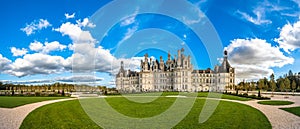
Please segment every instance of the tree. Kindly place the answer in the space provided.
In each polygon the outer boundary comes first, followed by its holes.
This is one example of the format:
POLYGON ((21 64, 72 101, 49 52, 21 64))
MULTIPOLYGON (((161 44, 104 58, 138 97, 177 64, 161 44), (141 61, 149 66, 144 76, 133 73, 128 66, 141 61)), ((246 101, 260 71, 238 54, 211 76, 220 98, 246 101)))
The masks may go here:
POLYGON ((275 77, 273 73, 270 75, 270 86, 272 91, 272 95, 270 96, 273 96, 273 92, 275 91, 277 87, 276 86, 275 77))
MULTIPOLYGON (((286 77, 284 80, 284 87, 286 92, 286 96, 287 94, 287 90, 290 89, 290 80, 286 77)), ((288 98, 287 95, 285 98, 288 98)))
POLYGON ((293 72, 290 70, 289 69, 288 75, 289 77, 293 76, 293 72))
POLYGON ((293 96, 294 94, 294 93, 297 87, 295 80, 293 80, 292 84, 293 96))
POLYGON ((288 91, 286 90, 290 89, 290 80, 287 78, 284 79, 285 90, 288 91))
POLYGON ((268 80, 265 76, 263 80, 264 84, 264 89, 269 90, 267 89, 271 89, 269 87, 269 85, 270 87, 269 82, 268 80))
POLYGON ((245 85, 247 93, 248 95, 248 93, 251 88, 250 83, 246 82, 245 85))
POLYGON ((258 93, 258 97, 261 97, 261 91, 264 87, 265 83, 264 84, 264 79, 260 79, 258 82, 258 89, 259 89, 258 93))
POLYGON ((275 76, 273 72, 270 76, 270 80, 275 80, 275 76))
POLYGON ((285 86, 283 81, 280 81, 280 91, 283 92, 285 90, 285 86))
POLYGON ((274 90, 275 91, 277 87, 275 81, 276 80, 271 80, 270 83, 271 88, 272 92, 272 97, 273 95, 274 90))

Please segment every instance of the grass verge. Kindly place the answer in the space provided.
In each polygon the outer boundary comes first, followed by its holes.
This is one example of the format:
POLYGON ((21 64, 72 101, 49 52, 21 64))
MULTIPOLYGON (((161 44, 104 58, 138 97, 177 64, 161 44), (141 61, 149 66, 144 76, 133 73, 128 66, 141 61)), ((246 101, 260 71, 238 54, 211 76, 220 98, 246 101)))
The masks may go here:
POLYGON ((23 122, 20 128, 23 129, 52 129, 75 128, 81 129, 84 128, 86 129, 101 128, 91 120, 81 107, 81 106, 78 100, 70 100, 72 101, 67 101, 54 103, 40 107, 35 110, 28 115, 23 122))
POLYGON ((281 109, 291 113, 300 117, 300 107, 292 107, 288 108, 279 108, 281 109))
POLYGON ((257 102, 260 104, 267 105, 275 105, 273 106, 280 105, 289 105, 294 103, 295 102, 287 101, 273 100, 269 100, 271 101, 261 101, 257 102))
POLYGON ((247 101, 252 99, 250 98, 241 97, 237 96, 224 94, 211 92, 212 93, 206 92, 199 92, 198 95, 198 97, 204 97, 215 98, 219 98, 220 95, 218 94, 221 94, 221 99, 228 99, 232 100, 247 101))
POLYGON ((0 107, 5 108, 13 108, 19 106, 21 106, 27 104, 38 102, 49 100, 61 99, 66 98, 70 98, 68 97, 24 97, 8 96, 1 96, 0 99, 0 107))

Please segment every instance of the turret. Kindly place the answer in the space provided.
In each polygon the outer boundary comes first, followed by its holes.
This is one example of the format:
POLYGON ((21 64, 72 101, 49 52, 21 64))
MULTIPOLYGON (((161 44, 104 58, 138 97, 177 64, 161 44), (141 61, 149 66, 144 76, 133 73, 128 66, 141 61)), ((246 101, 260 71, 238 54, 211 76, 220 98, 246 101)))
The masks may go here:
POLYGON ((121 69, 124 69, 124 64, 122 60, 121 63, 121 69))
POLYGON ((229 68, 231 68, 231 66, 228 61, 228 53, 225 49, 224 54, 223 61, 221 66, 218 68, 219 72, 224 73, 229 73, 229 68))
POLYGON ((160 64, 160 68, 163 72, 164 70, 164 62, 162 56, 160 56, 160 62, 159 66, 160 64))
POLYGON ((147 53, 143 56, 145 57, 144 62, 144 70, 147 71, 148 69, 148 54, 147 53))
POLYGON ((181 59, 182 61, 181 56, 181 51, 179 49, 178 52, 177 65, 179 67, 181 67, 181 59))

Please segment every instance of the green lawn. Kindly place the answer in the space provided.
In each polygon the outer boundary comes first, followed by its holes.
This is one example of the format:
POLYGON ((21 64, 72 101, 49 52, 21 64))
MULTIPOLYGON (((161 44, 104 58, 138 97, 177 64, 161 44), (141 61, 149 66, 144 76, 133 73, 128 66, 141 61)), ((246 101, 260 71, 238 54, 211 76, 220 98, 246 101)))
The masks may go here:
POLYGON ((78 100, 69 100, 71 101, 67 101, 54 103, 40 107, 35 110, 28 115, 23 122, 20 128, 23 129, 59 129, 66 128, 64 129, 70 128, 74 129, 75 128, 81 129, 84 128, 86 129, 99 128, 98 125, 93 122, 84 111, 81 107, 81 106, 78 100))
POLYGON ((261 101, 257 102, 260 104, 267 105, 275 105, 273 106, 278 105, 289 105, 294 103, 295 102, 287 101, 273 100, 269 100, 271 101, 261 101))
POLYGON ((176 98, 159 97, 154 101, 150 103, 144 104, 146 103, 138 103, 134 102, 122 97, 118 97, 120 98, 106 98, 106 99, 111 106, 112 107, 119 112, 127 116, 140 118, 147 117, 151 117, 159 114, 169 108, 176 99, 176 98), (141 110, 142 109, 144 110, 141 110), (153 110, 154 109, 156 110, 153 110))
POLYGON ((300 117, 300 107, 293 107, 289 108, 279 108, 281 109, 296 115, 300 117))
POLYGON ((231 95, 224 94, 212 92, 198 92, 198 94, 186 92, 187 93, 182 92, 178 93, 180 92, 151 92, 147 93, 143 93, 127 94, 122 94, 125 96, 174 96, 178 95, 190 97, 202 97, 215 98, 228 99, 232 100, 247 101, 252 99, 250 98, 242 97, 231 95))
POLYGON ((7 108, 11 108, 27 104, 32 103, 48 100, 60 99, 67 98, 69 97, 23 97, 7 96, 1 96, 0 99, 0 107, 7 108))
MULTIPOLYGON (((206 100, 204 99, 196 99, 196 100, 192 109, 185 118, 173 128, 233 128, 231 129, 240 128, 251 128, 270 129, 271 127, 270 123, 267 119, 261 112, 256 109, 249 106, 237 103, 232 102, 220 101, 219 105, 212 116, 208 120, 201 125, 198 121, 200 112, 206 100)), ((22 124, 21 128, 100 128, 86 115, 84 111, 80 105, 79 100, 71 100, 73 101, 68 101, 50 104, 39 108, 30 113, 25 119, 22 124)), ((119 113, 135 118, 148 117, 154 116, 161 113, 165 110, 169 108, 172 103, 178 98, 172 98, 162 97, 158 98, 154 101, 149 103, 138 103, 132 102, 122 97, 109 97, 105 98, 112 107, 116 109, 119 113)), ((178 99, 184 100, 189 98, 180 98, 178 99)), ((113 123, 113 121, 108 121, 113 123)))
MULTIPOLYGON (((258 110, 247 105, 245 105, 237 103, 224 101, 220 101, 219 105, 212 116, 205 122, 203 124, 199 124, 198 122, 199 114, 201 110, 202 107, 197 106, 194 106, 189 114, 174 128, 183 129, 181 128, 192 129, 190 128, 207 129, 209 128, 214 129, 253 129, 271 129, 271 125, 265 115, 258 110)), ((205 100, 197 99, 196 104, 194 105, 203 105, 204 101, 205 100)))
POLYGON ((217 98, 228 99, 232 100, 247 101, 252 99, 250 98, 248 98, 236 96, 224 94, 223 93, 221 97, 220 98, 220 93, 216 93, 212 92, 211 93, 207 92, 199 92, 198 95, 198 97, 202 97, 217 98))

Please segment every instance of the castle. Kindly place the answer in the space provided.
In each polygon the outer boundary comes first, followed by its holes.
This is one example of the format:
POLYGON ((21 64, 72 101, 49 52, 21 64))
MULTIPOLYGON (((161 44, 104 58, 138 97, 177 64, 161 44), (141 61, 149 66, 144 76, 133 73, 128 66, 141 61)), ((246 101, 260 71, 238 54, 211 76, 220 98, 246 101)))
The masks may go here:
POLYGON ((171 59, 170 53, 168 53, 168 59, 165 63, 161 55, 159 60, 152 60, 152 58, 148 59, 148 54, 144 54, 144 60, 145 61, 141 60, 140 68, 140 72, 135 71, 125 70, 123 62, 121 62, 121 67, 116 77, 116 88, 119 92, 128 93, 141 92, 164 91, 181 91, 188 92, 209 91, 213 91, 220 92, 226 89, 232 89, 235 83, 235 70, 229 63, 227 58, 228 54, 227 51, 224 51, 224 56, 222 64, 220 66, 216 65, 213 71, 209 68, 205 70, 194 70, 191 61, 191 57, 184 55, 184 50, 183 48, 180 50, 178 50, 177 58, 171 59))

